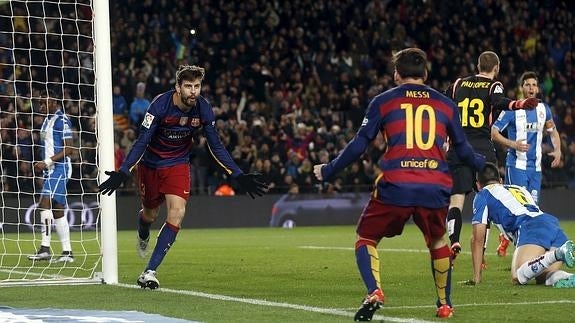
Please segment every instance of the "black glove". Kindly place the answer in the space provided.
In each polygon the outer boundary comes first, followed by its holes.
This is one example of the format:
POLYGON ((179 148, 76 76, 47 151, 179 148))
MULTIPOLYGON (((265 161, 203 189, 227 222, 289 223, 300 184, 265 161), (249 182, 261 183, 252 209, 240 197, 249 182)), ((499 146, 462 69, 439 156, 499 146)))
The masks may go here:
POLYGON ((128 178, 128 174, 121 171, 115 172, 117 171, 105 171, 105 174, 110 176, 108 179, 99 185, 99 190, 101 194, 105 194, 110 195, 117 189, 121 186, 124 181, 128 178))
POLYGON ((242 174, 236 177, 235 179, 239 184, 243 190, 244 190, 250 195, 252 199, 255 199, 255 195, 261 196, 267 192, 268 185, 265 181, 263 174, 259 173, 250 173, 248 174, 242 174))

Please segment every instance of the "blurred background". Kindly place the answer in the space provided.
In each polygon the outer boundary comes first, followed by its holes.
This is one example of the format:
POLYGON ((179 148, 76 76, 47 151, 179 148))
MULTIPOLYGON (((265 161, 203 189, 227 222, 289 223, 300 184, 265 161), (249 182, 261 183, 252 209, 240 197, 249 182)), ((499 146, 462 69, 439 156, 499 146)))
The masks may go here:
MULTIPOLYGON (((394 86, 391 58, 395 51, 414 46, 424 49, 430 61, 428 85, 443 91, 457 78, 475 73, 478 55, 485 50, 493 50, 501 57, 500 79, 511 99, 520 96, 518 77, 528 69, 539 74, 540 98, 550 105, 562 139, 563 167, 552 170, 544 157, 543 188, 575 188, 575 98, 573 89, 575 52, 572 47, 575 5, 568 1, 473 1, 378 0, 290 1, 218 1, 110 0, 113 90, 116 166, 120 165, 138 134, 138 128, 147 105, 156 95, 173 87, 177 65, 192 64, 207 68, 202 93, 213 105, 221 140, 244 172, 262 172, 271 184, 271 193, 368 192, 377 174, 376 163, 386 147, 382 137, 375 141, 359 162, 349 167, 329 184, 321 186, 313 179, 312 166, 335 157, 358 129, 368 103, 373 96, 394 86)), ((48 84, 60 84, 65 111, 72 119, 81 151, 75 158, 74 178, 69 185, 70 192, 95 192, 97 188, 95 117, 92 76, 89 71, 72 72, 93 63, 93 45, 79 37, 61 37, 56 41, 29 32, 42 28, 46 22, 9 18, 34 11, 33 4, 0 5, 0 25, 23 33, 0 33, 0 72, 2 80, 12 80, 16 86, 0 83, 0 114, 2 157, 2 191, 21 191, 39 189, 30 164, 40 156, 32 144, 43 118, 21 112, 32 111, 38 90, 30 79, 38 81, 39 88, 48 84), (76 55, 59 55, 55 58, 65 66, 51 73, 50 52, 33 50, 40 43, 47 48, 72 48, 76 55), (62 80, 76 80, 78 84, 62 85, 62 80), (77 67, 66 72, 66 64, 77 67)), ((203 140, 199 140, 191 156, 194 195, 224 195, 242 192, 211 161, 203 140)), ((76 19, 61 24, 62 30, 92 36, 91 24, 81 22, 92 18, 89 6, 77 6, 68 13, 76 19)), ((120 194, 135 194, 133 180, 125 184, 120 194)), ((499 150, 503 163, 505 151, 499 150)), ((550 149, 549 139, 544 148, 550 149)))

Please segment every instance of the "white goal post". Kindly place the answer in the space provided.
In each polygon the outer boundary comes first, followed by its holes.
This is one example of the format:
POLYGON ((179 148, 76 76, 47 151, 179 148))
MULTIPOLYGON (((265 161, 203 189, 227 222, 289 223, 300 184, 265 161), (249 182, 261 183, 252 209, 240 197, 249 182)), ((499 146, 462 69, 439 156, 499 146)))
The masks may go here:
MULTIPOLYGON (((112 106, 112 85, 109 10, 109 0, 0 0, 0 286, 25 285, 104 283, 118 284, 116 209, 115 196, 98 196, 97 187, 106 170, 114 170, 114 128, 112 106), (42 160, 42 133, 39 129, 47 115, 39 110, 41 94, 48 91, 57 95, 60 106, 71 122, 74 147, 71 176, 68 182, 66 195, 67 203, 65 213, 70 229, 70 240, 75 262, 59 262, 49 260, 31 260, 27 257, 36 253, 42 239, 40 215, 37 205, 42 187, 43 172, 34 169, 34 163, 42 160)), ((56 259, 62 251, 57 231, 53 226, 51 242, 52 260, 56 259)))

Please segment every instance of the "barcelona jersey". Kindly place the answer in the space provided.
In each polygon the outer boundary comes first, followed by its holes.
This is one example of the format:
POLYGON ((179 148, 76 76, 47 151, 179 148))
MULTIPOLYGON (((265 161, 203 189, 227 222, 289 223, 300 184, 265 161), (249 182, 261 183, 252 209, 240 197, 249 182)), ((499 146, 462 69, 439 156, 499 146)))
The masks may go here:
POLYGON ((474 152, 467 142, 460 123, 459 114, 453 102, 441 93, 425 85, 411 84, 404 84, 378 95, 370 102, 363 122, 355 137, 348 144, 336 159, 322 168, 323 177, 327 179, 361 156, 373 139, 381 132, 387 141, 387 149, 378 164, 382 172, 377 179, 374 197, 387 204, 402 206, 416 206, 432 208, 439 208, 448 206, 452 183, 443 147, 447 139, 451 137, 452 145, 462 159, 472 166, 474 162, 474 152))
POLYGON ((221 142, 215 127, 215 117, 210 103, 201 96, 197 96, 196 105, 186 112, 183 111, 174 104, 173 97, 175 90, 171 90, 157 96, 151 103, 140 126, 140 134, 119 170, 129 174, 130 169, 139 162, 150 168, 160 168, 189 163, 189 154, 194 143, 193 138, 196 133, 201 130, 206 138, 208 149, 217 163, 225 170, 228 175, 235 177, 243 173, 233 160, 221 142))

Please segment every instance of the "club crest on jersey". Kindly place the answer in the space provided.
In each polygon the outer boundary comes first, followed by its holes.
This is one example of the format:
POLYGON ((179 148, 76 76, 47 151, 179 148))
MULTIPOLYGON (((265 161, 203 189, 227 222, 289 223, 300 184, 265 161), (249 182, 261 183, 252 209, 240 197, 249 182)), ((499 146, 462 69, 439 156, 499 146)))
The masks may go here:
POLYGON ((503 90, 502 86, 498 85, 496 85, 494 91, 494 93, 503 93, 503 90))
POLYGON ((144 119, 142 123, 142 126, 149 129, 155 117, 151 114, 147 112, 144 117, 144 119))
POLYGON ((181 117, 179 121, 179 125, 181 126, 185 126, 188 122, 188 117, 181 117))
POLYGON ((200 119, 198 118, 192 118, 191 121, 191 126, 195 127, 199 127, 200 125, 200 119))
POLYGON ((543 111, 539 111, 539 115, 537 116, 541 119, 544 119, 545 117, 545 112, 543 111))

